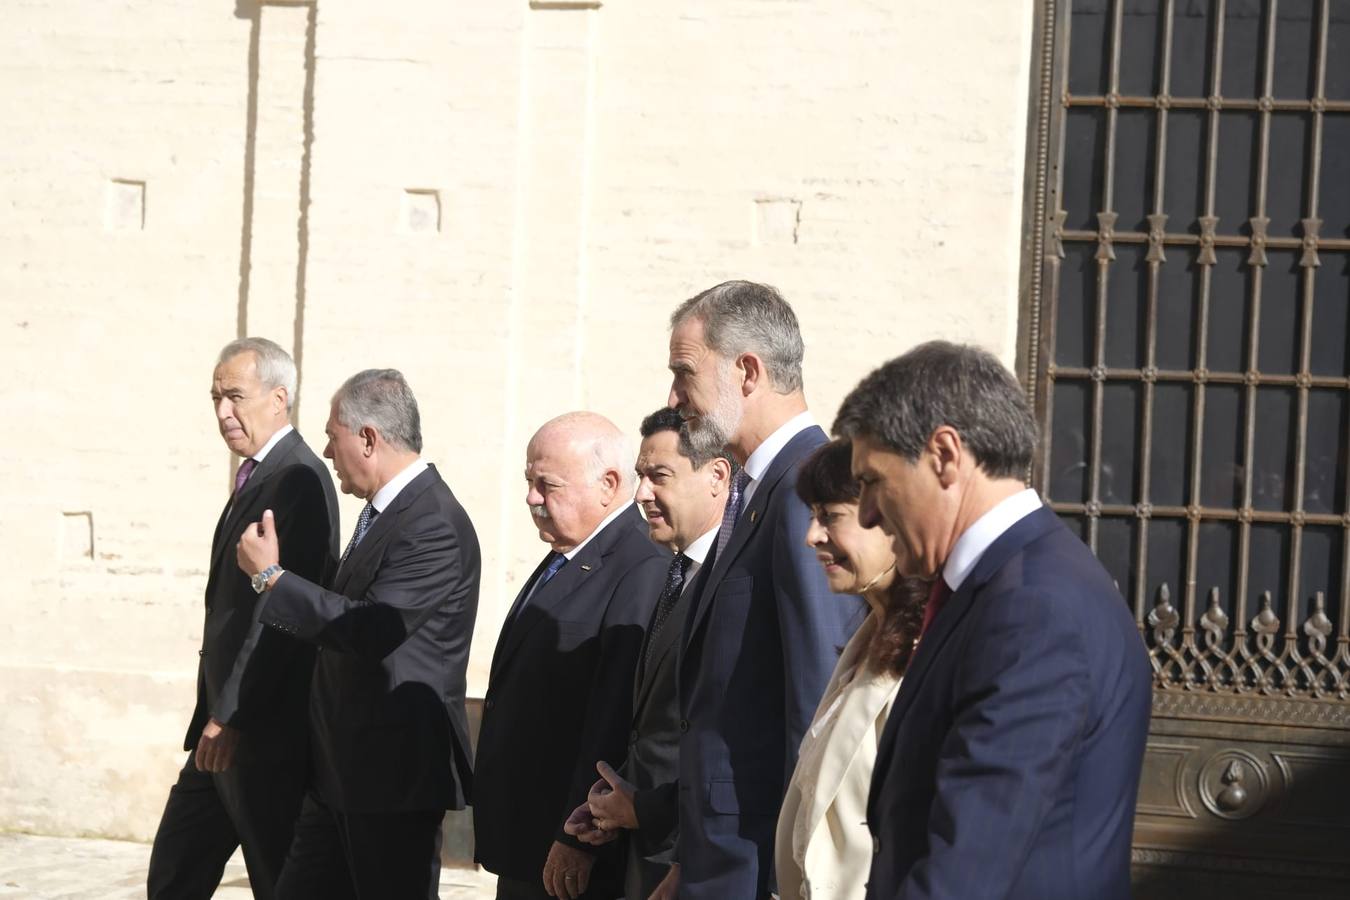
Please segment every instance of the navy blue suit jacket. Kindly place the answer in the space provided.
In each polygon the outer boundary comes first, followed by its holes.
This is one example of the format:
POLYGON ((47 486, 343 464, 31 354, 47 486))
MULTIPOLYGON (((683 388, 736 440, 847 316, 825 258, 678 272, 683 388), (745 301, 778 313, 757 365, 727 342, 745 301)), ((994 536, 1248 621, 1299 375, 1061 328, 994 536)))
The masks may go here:
POLYGON ((882 736, 869 796, 868 821, 876 847, 866 898, 917 898, 1051 900, 1127 900, 1134 809, 1150 712, 1150 667, 1132 615, 1093 553, 1044 506, 998 537, 934 620, 911 662, 882 736))
POLYGON ((765 897, 772 881, 775 822, 800 745, 842 649, 866 613, 860 598, 832 594, 814 553, 804 542, 811 513, 795 494, 796 471, 801 461, 828 438, 814 425, 792 437, 763 474, 724 551, 702 567, 685 624, 685 645, 678 667, 681 730, 678 795, 679 832, 677 856, 681 866, 681 897, 720 899, 765 897))

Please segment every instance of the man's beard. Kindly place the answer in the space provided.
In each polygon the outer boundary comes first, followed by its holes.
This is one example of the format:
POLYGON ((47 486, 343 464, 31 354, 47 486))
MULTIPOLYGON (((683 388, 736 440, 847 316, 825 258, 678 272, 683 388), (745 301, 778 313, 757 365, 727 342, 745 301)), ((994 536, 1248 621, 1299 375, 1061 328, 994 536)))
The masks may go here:
POLYGON ((711 457, 722 453, 740 426, 743 415, 743 411, 726 380, 719 380, 716 407, 698 416, 691 422, 686 421, 685 426, 692 448, 698 456, 711 457))

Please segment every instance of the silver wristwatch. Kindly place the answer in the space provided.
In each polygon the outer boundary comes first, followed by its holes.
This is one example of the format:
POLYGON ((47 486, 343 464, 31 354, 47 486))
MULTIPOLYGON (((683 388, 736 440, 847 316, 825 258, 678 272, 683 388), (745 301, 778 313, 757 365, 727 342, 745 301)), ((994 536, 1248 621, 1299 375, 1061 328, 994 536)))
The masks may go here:
POLYGON ((251 581, 252 588, 257 594, 261 594, 265 592, 267 588, 269 580, 275 575, 283 571, 282 567, 277 564, 273 564, 262 571, 252 576, 251 581))

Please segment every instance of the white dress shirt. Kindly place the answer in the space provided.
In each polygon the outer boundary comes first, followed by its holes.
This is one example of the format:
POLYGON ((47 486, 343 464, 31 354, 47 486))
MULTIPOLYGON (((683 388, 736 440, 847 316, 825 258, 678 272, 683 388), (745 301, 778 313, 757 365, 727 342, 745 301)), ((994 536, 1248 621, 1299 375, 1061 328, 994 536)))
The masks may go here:
POLYGON ((809 410, 802 412, 790 419, 773 432, 747 459, 743 468, 751 480, 746 487, 741 498, 741 510, 747 509, 761 478, 784 447, 800 432, 817 424, 809 410))
POLYGON ((409 483, 428 468, 428 463, 418 457, 376 492, 369 502, 376 512, 382 513, 404 488, 409 483))
POLYGON ((279 441, 295 429, 291 424, 286 424, 277 430, 257 453, 253 454, 250 458, 257 463, 262 463, 266 456, 279 441))
POLYGON ((988 548, 1004 533, 1023 518, 1042 507, 1042 501, 1036 491, 1028 488, 1007 498, 985 513, 958 538, 944 566, 942 576, 953 593, 957 591, 988 548))
POLYGON ((687 591, 692 583, 716 540, 720 529, 720 525, 712 529, 693 541, 681 552, 691 560, 686 569, 681 589, 681 594, 687 591))

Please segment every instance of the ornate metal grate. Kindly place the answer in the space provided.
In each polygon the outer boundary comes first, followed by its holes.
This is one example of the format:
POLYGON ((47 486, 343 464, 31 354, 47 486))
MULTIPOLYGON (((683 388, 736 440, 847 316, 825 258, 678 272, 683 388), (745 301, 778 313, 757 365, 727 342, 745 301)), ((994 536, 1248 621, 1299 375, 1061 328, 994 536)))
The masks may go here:
POLYGON ((1041 263, 1028 280, 1030 317, 1023 364, 1044 430, 1034 481, 1056 510, 1097 552, 1131 603, 1153 659, 1158 689, 1338 700, 1350 699, 1350 298, 1350 1, 1330 0, 1080 0, 1046 6, 1057 37, 1043 46, 1048 73, 1031 245, 1041 263))

